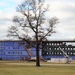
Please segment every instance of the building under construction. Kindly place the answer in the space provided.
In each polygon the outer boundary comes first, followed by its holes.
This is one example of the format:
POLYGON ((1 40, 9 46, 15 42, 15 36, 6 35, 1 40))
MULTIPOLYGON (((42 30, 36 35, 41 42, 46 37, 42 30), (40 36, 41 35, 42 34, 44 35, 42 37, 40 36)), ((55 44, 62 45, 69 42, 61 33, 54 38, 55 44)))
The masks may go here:
POLYGON ((58 62, 62 61, 63 60, 63 62, 66 58, 67 60, 70 59, 70 61, 73 60, 75 60, 75 41, 43 41, 42 44, 42 55, 44 59, 44 60, 48 60, 55 59, 52 61, 60 61, 58 62), (57 60, 57 59, 58 59, 59 60, 57 60), (62 60, 61 60, 61 59, 62 59, 62 60))
MULTIPOLYGON (((25 41, 17 40, 11 41, 13 40, 4 40, 2 41, 1 39, 0 44, 0 60, 17 60, 30 59, 35 58, 36 60, 36 47, 35 49, 36 45, 35 43, 37 43, 33 41, 31 42, 32 46, 31 47, 27 49, 26 46, 26 42, 25 41)), ((75 41, 44 41, 40 44, 39 49, 40 58, 43 58, 41 59, 48 61, 46 60, 59 59, 68 58, 66 59, 70 58, 71 60, 75 60, 75 41)))

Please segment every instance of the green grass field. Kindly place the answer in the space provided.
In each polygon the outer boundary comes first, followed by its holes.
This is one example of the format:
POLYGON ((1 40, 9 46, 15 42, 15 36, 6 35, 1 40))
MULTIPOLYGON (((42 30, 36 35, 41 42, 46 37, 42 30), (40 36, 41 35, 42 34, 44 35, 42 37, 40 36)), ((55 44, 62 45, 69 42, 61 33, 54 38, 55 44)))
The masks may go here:
MULTIPOLYGON (((37 67, 35 66, 35 62, 0 62, 0 75, 75 75, 75 66, 64 66, 66 65, 60 66, 62 65, 61 63, 59 67, 59 65, 53 65, 55 64, 51 65, 41 65, 41 67, 37 67)), ((46 64, 45 62, 44 64, 46 64)), ((48 64, 50 64, 49 62, 48 64)), ((42 62, 42 64, 43 64, 43 63, 42 62)))

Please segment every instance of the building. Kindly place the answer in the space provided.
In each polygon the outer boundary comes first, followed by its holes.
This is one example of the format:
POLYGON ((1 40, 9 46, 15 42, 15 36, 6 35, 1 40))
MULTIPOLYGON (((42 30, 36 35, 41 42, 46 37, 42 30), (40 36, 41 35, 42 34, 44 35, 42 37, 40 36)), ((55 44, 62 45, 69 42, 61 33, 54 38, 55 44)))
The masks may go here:
MULTIPOLYGON (((27 43, 21 40, 12 40, 14 41, 10 40, 1 40, 0 43, 0 60, 19 60, 28 59, 35 58, 36 60, 36 50, 35 45, 36 47, 35 41, 33 41, 31 42, 32 46, 33 47, 27 48, 27 43)), ((72 58, 70 59, 75 60, 75 41, 43 41, 41 45, 39 46, 40 50, 39 54, 40 52, 40 57, 44 59, 42 60, 51 60, 53 58, 60 58, 60 59, 65 57, 68 56, 70 57, 68 58, 72 58)))
POLYGON ((46 60, 51 60, 53 58, 57 58, 61 59, 62 58, 66 58, 68 55, 70 59, 71 58, 73 60, 75 60, 75 41, 43 41, 42 44, 42 55, 45 61, 46 60), (62 51, 61 52, 61 50, 62 50, 62 51))
MULTIPOLYGON (((21 60, 25 58, 27 58, 25 59, 29 58, 29 56, 27 52, 29 51, 27 51, 25 45, 26 47, 26 42, 24 42, 20 40, 13 40, 15 41, 7 40, 3 40, 5 41, 0 41, 0 60, 21 60)), ((35 48, 32 47, 31 50, 30 54, 32 51, 33 55, 31 56, 36 56, 35 52, 35 48)))

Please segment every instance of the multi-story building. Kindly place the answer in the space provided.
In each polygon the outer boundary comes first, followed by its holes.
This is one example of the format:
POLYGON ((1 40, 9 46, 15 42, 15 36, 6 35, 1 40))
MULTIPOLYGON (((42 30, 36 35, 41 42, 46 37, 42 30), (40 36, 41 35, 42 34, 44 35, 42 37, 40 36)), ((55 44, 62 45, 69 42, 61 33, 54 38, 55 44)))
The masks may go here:
POLYGON ((61 58, 68 57, 74 60, 75 60, 75 41, 43 41, 42 44, 42 55, 45 60, 53 58, 61 58))
MULTIPOLYGON (((29 55, 28 55, 25 45, 26 47, 26 42, 24 42, 20 40, 16 40, 12 41, 10 40, 6 40, 4 41, 0 41, 0 59, 5 60, 22 60, 24 58, 29 58, 29 55)), ((31 51, 33 54, 33 56, 37 55, 35 53, 35 47, 34 49, 32 46, 31 51)))
MULTIPOLYGON (((30 42, 32 43, 32 48, 31 46, 28 50, 27 47, 27 43, 21 40, 13 40, 15 41, 9 40, 4 40, 2 41, 1 39, 0 44, 0 60, 21 60, 25 58, 26 59, 33 57, 36 57, 36 47, 35 49, 36 46, 35 41, 30 42)), ((41 45, 39 46, 40 52, 39 52, 41 57, 45 60, 53 58, 63 58, 67 55, 71 58, 75 60, 75 41, 43 41, 41 45)))

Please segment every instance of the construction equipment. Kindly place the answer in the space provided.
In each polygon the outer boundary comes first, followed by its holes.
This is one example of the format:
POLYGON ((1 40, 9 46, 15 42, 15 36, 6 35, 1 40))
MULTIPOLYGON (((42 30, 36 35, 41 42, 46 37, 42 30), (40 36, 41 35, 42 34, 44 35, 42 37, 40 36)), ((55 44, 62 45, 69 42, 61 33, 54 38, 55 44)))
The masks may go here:
POLYGON ((59 48, 62 52, 64 55, 66 59, 66 64, 70 64, 68 63, 70 62, 69 55, 67 55, 67 53, 59 46, 59 48))

